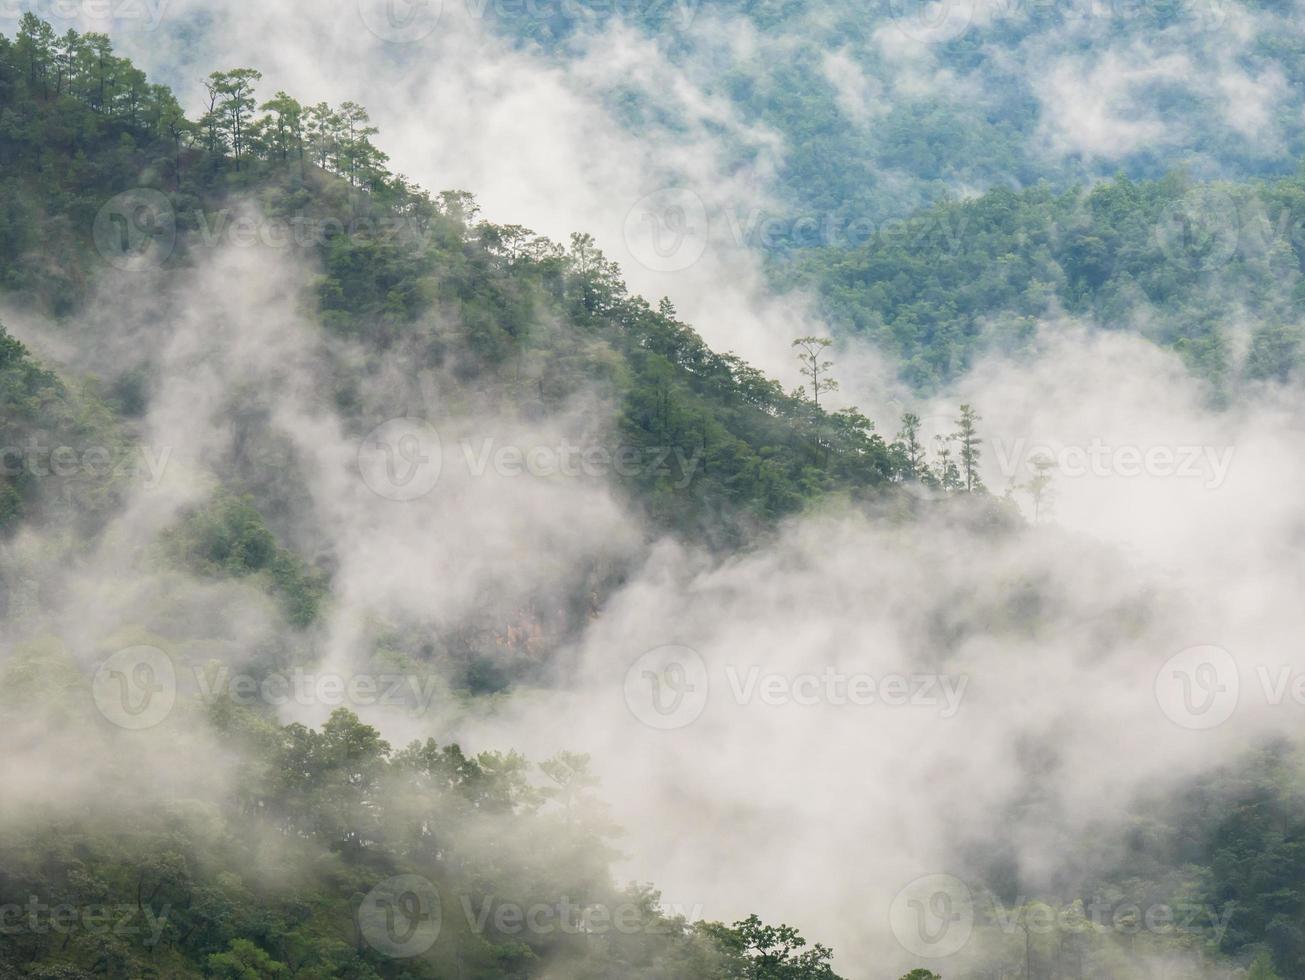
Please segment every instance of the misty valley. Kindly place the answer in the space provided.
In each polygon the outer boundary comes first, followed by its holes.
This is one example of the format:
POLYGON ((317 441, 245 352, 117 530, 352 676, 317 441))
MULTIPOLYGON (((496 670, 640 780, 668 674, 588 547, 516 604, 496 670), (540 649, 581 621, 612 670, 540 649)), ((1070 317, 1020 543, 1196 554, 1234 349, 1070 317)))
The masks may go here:
POLYGON ((139 4, 24 0, 0 11, 0 980, 187 978, 327 980, 1297 980, 1305 971, 1305 226, 1305 11, 1294 1, 989 4, 983 0, 551 3, 172 0, 139 4))

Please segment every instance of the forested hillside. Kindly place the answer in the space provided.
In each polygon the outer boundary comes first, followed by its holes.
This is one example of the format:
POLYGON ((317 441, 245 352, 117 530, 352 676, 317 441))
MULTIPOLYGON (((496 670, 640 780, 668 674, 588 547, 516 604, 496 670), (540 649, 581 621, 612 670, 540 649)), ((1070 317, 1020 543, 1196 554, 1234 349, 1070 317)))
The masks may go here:
MULTIPOLYGON (((581 379, 605 386, 620 407, 609 434, 633 452, 667 451, 666 465, 640 467, 629 488, 666 525, 717 536, 737 521, 773 519, 830 490, 865 491, 901 476, 909 465, 893 443, 895 424, 882 434, 856 411, 824 412, 808 397, 790 394, 733 355, 711 352, 665 300, 656 308, 627 293, 618 270, 580 233, 565 248, 519 227, 476 223, 476 203, 463 191, 431 196, 386 170, 364 108, 302 105, 284 92, 260 102, 251 68, 219 73, 208 81, 215 109, 198 122, 184 119, 172 95, 111 54, 101 36, 56 38, 35 22, 3 51, 8 122, 3 145, 6 216, 3 238, 6 284, 24 302, 66 317, 81 307, 97 267, 90 230, 100 209, 113 194, 144 188, 164 196, 147 198, 156 226, 128 229, 130 248, 149 262, 148 235, 167 240, 163 268, 180 267, 224 229, 236 201, 253 197, 269 221, 282 221, 318 255, 323 270, 314 297, 324 329, 381 351, 401 344, 414 355, 413 371, 444 366, 456 357, 461 378, 491 385, 496 397, 526 413, 556 407, 581 379), (457 322, 454 336, 441 335, 431 323, 437 312, 457 322), (675 469, 686 460, 702 460, 692 474, 675 469), (548 322, 564 322, 568 330, 547 331, 548 322)), ((114 228, 96 227, 112 248, 114 228)), ((106 385, 130 385, 131 378, 111 378, 106 385)), ((347 404, 346 377, 336 399, 347 404)))
POLYGON ((832 318, 896 354, 909 381, 929 388, 963 373, 983 351, 1019 352, 1030 342, 1038 318, 1080 317, 1105 330, 1137 332, 1165 348, 1177 349, 1192 368, 1227 392, 1256 379, 1286 380, 1300 370, 1305 356, 1300 320, 1304 295, 1305 241, 1299 231, 1305 212, 1305 177, 1293 177, 1258 183, 1200 185, 1176 175, 1158 181, 1133 181, 1125 177, 1059 194, 1043 186, 1020 192, 996 189, 972 201, 945 201, 854 246, 809 251, 787 273, 789 281, 817 291, 832 318))
MULTIPOLYGON (((584 755, 563 754, 535 765, 518 754, 471 753, 429 741, 394 748, 343 708, 320 730, 277 723, 271 710, 210 698, 169 719, 170 756, 209 758, 229 792, 204 784, 160 792, 152 783, 160 746, 87 719, 88 677, 42 624, 40 585, 20 577, 23 535, 44 534, 68 561, 88 554, 138 480, 143 418, 158 387, 148 351, 129 371, 60 378, 7 333, 0 333, 0 433, 8 455, 0 490, 0 524, 11 546, 0 608, 13 622, 1 700, 13 749, 57 725, 61 744, 95 745, 101 793, 70 808, 18 798, 0 807, 0 976, 449 977, 832 977, 828 950, 751 918, 728 928, 663 910, 651 886, 617 887, 609 870, 617 829, 606 820, 584 755), (377 882, 418 874, 445 894, 444 938, 428 956, 387 950, 362 904, 377 882), (47 918, 65 905, 107 913, 106 928, 47 918), (55 448, 90 444, 105 451, 65 469, 55 448), (544 908, 549 927, 524 929, 513 910, 544 908)), ((447 372, 517 414, 547 416, 580 386, 598 386, 613 414, 596 422, 605 444, 634 454, 623 491, 660 526, 723 546, 826 493, 874 494, 919 464, 854 411, 828 413, 732 356, 712 353, 664 300, 657 309, 627 293, 616 269, 580 234, 565 249, 519 228, 477 223, 475 203, 461 191, 432 197, 387 170, 361 106, 302 105, 283 92, 263 101, 248 68, 213 75, 211 112, 188 121, 172 95, 115 54, 104 35, 55 34, 29 14, 17 38, 0 38, 1 277, 6 304, 21 316, 53 316, 73 333, 115 273, 171 274, 209 262, 210 238, 242 206, 300 236, 318 270, 302 300, 340 360, 320 399, 350 417, 368 356, 401 349, 411 373, 447 372)), ((313 566, 280 541, 257 506, 267 493, 240 456, 225 460, 224 484, 152 542, 149 562, 213 581, 250 580, 274 598, 292 646, 302 646, 330 597, 330 562, 313 566)), ((453 677, 415 650, 388 654, 433 682, 492 693, 509 678, 472 648, 453 677)), ((140 640, 184 639, 163 609, 132 631, 140 640)), ((580 622, 597 599, 571 597, 580 622)))

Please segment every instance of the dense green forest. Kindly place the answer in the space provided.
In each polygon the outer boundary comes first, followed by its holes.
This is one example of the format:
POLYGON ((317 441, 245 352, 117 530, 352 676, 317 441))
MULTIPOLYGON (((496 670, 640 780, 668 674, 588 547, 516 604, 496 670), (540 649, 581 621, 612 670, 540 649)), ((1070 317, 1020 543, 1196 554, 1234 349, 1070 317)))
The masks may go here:
MULTIPOLYGON (((362 107, 302 106, 283 92, 257 109, 250 69, 217 74, 210 81, 215 109, 196 124, 184 119, 168 91, 145 85, 139 72, 107 52, 100 37, 54 39, 34 24, 2 53, 14 70, 5 80, 10 124, 2 147, 6 214, 1 239, 7 288, 59 316, 79 310, 96 265, 89 228, 106 194, 153 186, 164 195, 179 238, 170 262, 181 263, 199 240, 198 229, 240 195, 256 194, 270 217, 299 222, 311 231, 322 265, 316 300, 324 328, 379 349, 403 343, 420 359, 413 369, 442 366, 455 346, 465 380, 477 379, 524 409, 554 407, 582 378, 608 386, 622 407, 610 433, 624 448, 671 450, 668 467, 641 469, 629 489, 666 525, 717 535, 730 522, 773 520, 823 492, 865 492, 914 471, 890 431, 887 440, 856 410, 826 412, 802 394, 791 394, 735 356, 712 352, 665 300, 656 308, 627 292, 616 268, 581 234, 563 248, 520 227, 474 223, 475 203, 465 192, 447 192, 434 199, 387 171, 362 107), (428 325, 431 307, 457 316, 461 334, 443 337, 428 325), (531 325, 558 318, 575 329, 547 334, 531 325), (675 471, 675 460, 701 458, 692 474, 675 471), (58 255, 59 262, 37 261, 36 255, 58 255), (673 489, 690 476, 687 493, 673 489), (62 157, 70 166, 44 166, 62 157)), ((132 378, 104 379, 110 390, 131 385, 132 378)), ((336 399, 348 403, 348 379, 336 399)))
POLYGON ((1305 212, 1305 175, 1245 184, 1197 185, 1178 175, 1139 182, 1122 177, 1087 188, 1057 193, 1044 186, 1023 191, 993 190, 971 201, 944 201, 854 247, 810 250, 785 271, 790 282, 814 289, 833 318, 898 356, 907 379, 928 388, 962 374, 983 351, 1019 352, 1030 343, 1039 318, 1081 317, 1103 330, 1133 331, 1180 353, 1193 369, 1227 391, 1251 380, 1286 380, 1305 363, 1300 318, 1305 292, 1305 238, 1299 233, 1305 212))
MULTIPOLYGON (((357 438, 369 428, 359 388, 388 354, 458 381, 450 401, 475 396, 530 419, 561 411, 579 387, 602 392, 602 444, 664 460, 620 475, 619 494, 657 530, 723 553, 744 549, 787 517, 839 500, 875 506, 899 523, 928 508, 966 508, 993 535, 1021 524, 1012 507, 989 496, 978 477, 980 406, 960 406, 956 432, 925 446, 914 414, 878 427, 855 409, 829 410, 818 403, 837 372, 819 338, 793 338, 808 385, 791 392, 735 355, 712 351, 666 298, 654 305, 626 290, 619 271, 583 233, 561 246, 518 226, 481 222, 469 193, 430 194, 390 171, 365 110, 258 92, 259 73, 243 67, 210 76, 208 111, 195 120, 96 33, 60 35, 30 15, 15 38, 0 38, 0 290, 9 309, 74 331, 118 272, 171 275, 205 265, 215 221, 246 207, 307 235, 313 276, 300 300, 335 358, 319 394, 357 438)), ((445 978, 542 977, 680 980, 834 980, 831 950, 818 943, 821 923, 702 922, 665 907, 653 886, 614 881, 620 840, 583 753, 537 760, 421 740, 398 746, 346 709, 316 730, 224 698, 193 698, 150 741, 84 717, 90 682, 70 651, 36 629, 0 663, 0 713, 15 745, 92 745, 97 793, 71 807, 0 800, 0 977, 445 978), (438 942, 393 956, 395 907, 422 898, 420 882, 435 887, 443 912, 438 942), (51 920, 55 908, 106 909, 113 926, 51 920), (556 928, 523 928, 514 910, 545 908, 556 928), (186 781, 188 752, 212 761, 212 777, 186 781), (179 780, 161 791, 149 782, 156 769, 179 780)), ((1299 177, 1208 186, 1175 177, 1112 180, 1087 190, 1000 190, 922 210, 895 235, 843 249, 787 250, 776 268, 783 281, 816 288, 833 316, 874 339, 922 390, 955 377, 988 347, 1019 351, 1036 319, 1059 311, 1152 336, 1227 390, 1246 380, 1287 378, 1300 366, 1301 241, 1240 236, 1230 252, 1221 231, 1175 246, 1155 233, 1176 205, 1205 193, 1232 201, 1241 228, 1294 227, 1305 185, 1299 177), (1230 324, 1246 309, 1259 321, 1243 359, 1231 356, 1230 324)), ((1305 975, 1305 824, 1296 753, 1274 745, 1236 769, 1216 771, 1137 817, 1129 853, 1087 875, 1079 893, 1045 894, 1029 904, 1078 911, 1097 893, 1229 909, 1228 925, 1155 940, 1153 953, 1180 952, 1259 980, 1305 975)), ((74 563, 89 552, 132 487, 153 387, 148 368, 80 375, 54 370, 0 327, 0 447, 40 446, 0 472, 0 530, 8 543, 42 533, 74 563), (103 456, 63 470, 50 446, 103 446, 103 456)), ((306 647, 331 606, 331 564, 299 550, 290 503, 268 490, 255 464, 232 458, 202 505, 186 507, 141 559, 210 583, 255 583, 283 619, 286 649, 256 651, 254 671, 269 673, 306 647)), ((1072 942, 1032 939, 989 917, 978 928, 1003 976, 1130 977, 1137 944, 1110 930, 1082 930, 1072 942)), ((534 680, 528 664, 505 669, 482 654, 483 639, 445 638, 439 651, 400 622, 379 624, 378 656, 474 699, 534 680)), ((600 569, 567 604, 552 643, 580 627, 621 579, 620 570, 600 569)), ((974 857, 975 886, 1009 907, 1021 892, 996 844, 974 857)), ((0 616, 17 615, 23 595, 3 568, 0 616)), ((145 644, 186 624, 163 615, 130 639, 145 644)))
MULTIPOLYGON (((832 978, 827 949, 807 945, 795 931, 749 919, 728 927, 664 913, 651 887, 615 887, 608 871, 615 828, 605 819, 583 756, 564 754, 535 766, 517 754, 466 755, 456 746, 416 742, 398 751, 343 709, 317 732, 298 725, 283 727, 220 700, 173 730, 184 739, 187 725, 204 728, 239 756, 229 797, 196 796, 145 806, 134 793, 133 771, 157 762, 152 749, 124 733, 105 748, 107 792, 90 806, 53 815, 11 813, 0 831, 0 907, 5 909, 0 975, 7 977, 348 977, 531 977, 558 970, 575 977, 832 978), (417 876, 441 895, 439 940, 411 950, 387 947, 384 922, 366 919, 365 896, 401 875, 417 876), (67 906, 103 917, 99 923, 51 917, 67 906), (539 910, 527 929, 520 910, 539 910)), ((76 676, 76 667, 43 650, 7 665, 4 702, 14 732, 31 720, 23 703, 76 676)), ((71 682, 56 693, 55 712, 75 718, 86 693, 71 682)))

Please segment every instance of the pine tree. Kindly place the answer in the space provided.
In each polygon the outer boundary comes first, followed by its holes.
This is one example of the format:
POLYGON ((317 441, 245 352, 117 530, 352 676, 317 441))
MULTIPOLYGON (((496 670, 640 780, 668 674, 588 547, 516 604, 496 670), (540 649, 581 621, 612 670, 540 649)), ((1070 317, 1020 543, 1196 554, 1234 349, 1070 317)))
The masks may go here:
POLYGON ((954 437, 959 444, 959 464, 964 488, 968 493, 984 490, 978 471, 981 454, 980 446, 983 440, 977 435, 977 423, 982 419, 969 404, 962 404, 960 408, 960 416, 959 427, 954 437))
POLYGON ((819 399, 822 392, 830 392, 838 390, 838 382, 828 376, 828 371, 833 365, 833 361, 821 360, 826 349, 832 345, 832 339, 810 336, 797 338, 791 345, 799 350, 798 356, 802 375, 810 380, 811 399, 815 407, 819 409, 819 399))

